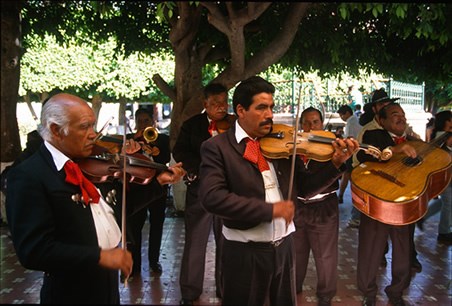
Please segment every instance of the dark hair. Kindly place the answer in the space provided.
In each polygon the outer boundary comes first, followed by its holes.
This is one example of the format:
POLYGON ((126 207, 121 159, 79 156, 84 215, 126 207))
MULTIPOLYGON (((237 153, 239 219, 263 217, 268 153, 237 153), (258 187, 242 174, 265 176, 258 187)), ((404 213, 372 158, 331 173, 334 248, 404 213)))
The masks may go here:
POLYGON ((146 108, 138 108, 135 113, 135 119, 138 116, 142 114, 147 114, 152 120, 153 116, 152 113, 146 108))
POLYGON ((318 113, 320 118, 323 124, 323 116, 321 112, 317 109, 311 106, 303 110, 300 116, 300 124, 304 115, 305 114, 311 112, 316 112, 318 113))
POLYGON ((359 123, 362 127, 371 121, 372 121, 375 115, 373 110, 372 107, 373 104, 371 103, 365 103, 363 109, 364 113, 360 116, 359 121, 359 123))
POLYGON ((228 92, 227 88, 223 85, 218 83, 209 83, 209 84, 205 86, 203 92, 205 100, 206 99, 210 96, 228 92))
POLYGON ((396 105, 397 106, 401 107, 399 103, 392 102, 386 105, 382 108, 379 110, 378 114, 379 118, 386 119, 387 119, 387 110, 391 107, 396 105))
POLYGON ((355 106, 355 110, 361 110, 361 104, 356 104, 355 106))
POLYGON ((351 116, 353 113, 353 111, 351 107, 347 105, 343 105, 338 109, 337 113, 342 114, 346 114, 348 112, 351 116))
POLYGON ((265 93, 274 94, 275 88, 271 83, 258 76, 254 76, 242 81, 237 87, 234 92, 233 97, 233 109, 236 114, 236 109, 239 104, 243 106, 247 110, 248 110, 253 101, 254 96, 260 93, 265 93))
POLYGON ((452 120, 452 113, 450 110, 446 110, 440 112, 435 115, 434 126, 431 137, 431 139, 434 139, 435 138, 438 131, 443 131, 445 127, 447 121, 448 121, 452 120))

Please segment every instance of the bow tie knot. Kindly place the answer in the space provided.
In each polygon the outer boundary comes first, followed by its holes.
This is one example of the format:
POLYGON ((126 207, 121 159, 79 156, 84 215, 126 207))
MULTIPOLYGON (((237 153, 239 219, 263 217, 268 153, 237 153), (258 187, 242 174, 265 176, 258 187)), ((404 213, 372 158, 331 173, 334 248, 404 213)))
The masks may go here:
POLYGON ((72 161, 69 160, 65 163, 64 168, 66 175, 65 181, 68 183, 79 186, 81 190, 82 194, 83 200, 86 204, 93 203, 99 203, 100 197, 99 193, 93 183, 88 180, 82 173, 78 165, 72 161))
POLYGON ((270 170, 268 163, 265 158, 262 154, 259 141, 247 138, 246 141, 246 148, 243 157, 247 160, 255 164, 257 164, 258 167, 261 172, 268 170, 270 170))
POLYGON ((396 145, 397 145, 406 141, 406 137, 402 136, 400 137, 396 136, 394 137, 393 138, 393 139, 396 145))

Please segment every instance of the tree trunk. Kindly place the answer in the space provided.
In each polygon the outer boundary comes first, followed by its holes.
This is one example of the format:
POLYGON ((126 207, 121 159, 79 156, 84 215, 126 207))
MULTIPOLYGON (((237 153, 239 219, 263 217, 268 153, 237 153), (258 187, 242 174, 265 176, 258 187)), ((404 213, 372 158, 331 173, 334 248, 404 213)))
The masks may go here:
MULTIPOLYGON (((133 132, 130 128, 129 118, 125 118, 127 102, 127 99, 123 97, 120 97, 118 101, 119 102, 118 119, 118 125, 124 127, 126 133, 131 133, 133 132)), ((122 131, 118 131, 122 136, 124 132, 124 130, 120 130, 122 131)))
POLYGON ((95 94, 97 95, 94 95, 91 102, 92 104, 92 108, 94 112, 96 119, 96 124, 99 116, 99 115, 102 104, 102 98, 99 94, 95 94))
POLYGON ((173 108, 171 116, 170 147, 172 148, 176 140, 183 121, 203 110, 203 97, 202 68, 209 63, 209 52, 213 50, 213 46, 207 41, 198 41, 197 33, 203 30, 199 28, 202 7, 209 11, 208 21, 228 38, 230 48, 229 53, 231 63, 213 80, 207 81, 217 81, 229 89, 235 86, 240 81, 263 71, 276 62, 283 56, 292 43, 301 21, 312 4, 295 2, 291 4, 279 34, 274 37, 270 43, 247 59, 245 53, 246 45, 244 33, 245 26, 258 18, 272 3, 249 2, 247 10, 236 11, 232 5, 228 5, 228 14, 224 15, 213 2, 201 2, 196 6, 186 2, 176 2, 178 15, 173 15, 170 21, 171 29, 169 37, 175 56, 175 88, 171 89, 166 82, 157 76, 153 77, 154 83, 166 94, 173 99, 173 108))
POLYGON ((14 160, 19 154, 21 150, 20 138, 16 113, 20 75, 20 40, 21 36, 20 21, 20 17, 21 1, 2 1, 1 6, 1 46, 2 50, 1 55, 1 98, 0 102, 1 108, 0 116, 1 132, 0 138, 1 142, 0 157, 0 162, 9 162, 14 160))

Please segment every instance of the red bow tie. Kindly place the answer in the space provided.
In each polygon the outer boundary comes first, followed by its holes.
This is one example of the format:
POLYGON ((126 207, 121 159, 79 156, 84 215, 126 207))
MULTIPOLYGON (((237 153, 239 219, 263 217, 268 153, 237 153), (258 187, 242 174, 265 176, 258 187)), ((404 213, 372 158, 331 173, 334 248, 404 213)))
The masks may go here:
POLYGON ((260 145, 259 141, 257 141, 247 138, 246 141, 246 148, 243 157, 247 160, 257 165, 260 171, 262 172, 266 170, 270 170, 268 163, 262 154, 260 149, 260 145))
POLYGON ((397 145, 406 141, 406 137, 402 136, 403 137, 399 137, 395 136, 397 137, 393 137, 393 139, 396 145, 397 145))
POLYGON ((82 194, 83 200, 86 204, 93 203, 99 203, 100 196, 94 184, 89 181, 82 173, 78 165, 72 161, 68 160, 64 165, 64 169, 66 173, 66 177, 65 181, 68 183, 79 186, 81 190, 82 194))
POLYGON ((307 156, 303 154, 299 154, 300 159, 303 160, 304 164, 307 164, 308 160, 308 157, 307 156))
POLYGON ((211 119, 208 130, 211 135, 213 135, 213 133, 216 129, 217 131, 216 125, 216 121, 212 120, 211 119))

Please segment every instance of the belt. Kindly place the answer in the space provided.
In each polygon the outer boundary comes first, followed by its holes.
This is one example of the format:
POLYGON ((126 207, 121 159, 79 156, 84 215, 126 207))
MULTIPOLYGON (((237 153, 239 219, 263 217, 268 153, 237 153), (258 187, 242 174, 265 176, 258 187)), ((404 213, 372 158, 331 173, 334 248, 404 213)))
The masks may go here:
POLYGON ((323 194, 319 194, 314 197, 308 199, 300 197, 297 197, 297 198, 301 203, 306 204, 316 203, 324 200, 334 194, 336 194, 336 191, 331 191, 331 192, 323 194))
POLYGON ((243 242, 231 240, 225 240, 225 242, 235 244, 239 244, 243 246, 247 246, 255 248, 275 248, 279 246, 285 241, 288 236, 287 236, 278 240, 267 242, 257 242, 253 241, 243 242))

